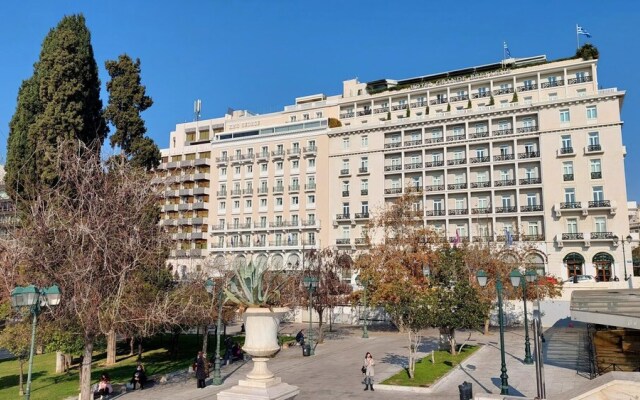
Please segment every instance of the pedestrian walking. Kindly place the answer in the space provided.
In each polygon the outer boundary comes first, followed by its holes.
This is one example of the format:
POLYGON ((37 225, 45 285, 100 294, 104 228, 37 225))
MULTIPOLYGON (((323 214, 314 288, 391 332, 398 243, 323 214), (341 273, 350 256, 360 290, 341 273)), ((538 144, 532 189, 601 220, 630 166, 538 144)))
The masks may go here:
POLYGON ((205 382, 207 376, 206 365, 206 361, 202 351, 199 351, 195 363, 195 370, 197 381, 197 388, 205 388, 206 385, 205 382))
POLYGON ((367 352, 365 356, 363 367, 365 370, 365 381, 364 379, 365 387, 365 391, 369 390, 374 391, 373 385, 374 369, 375 362, 371 353, 367 352))

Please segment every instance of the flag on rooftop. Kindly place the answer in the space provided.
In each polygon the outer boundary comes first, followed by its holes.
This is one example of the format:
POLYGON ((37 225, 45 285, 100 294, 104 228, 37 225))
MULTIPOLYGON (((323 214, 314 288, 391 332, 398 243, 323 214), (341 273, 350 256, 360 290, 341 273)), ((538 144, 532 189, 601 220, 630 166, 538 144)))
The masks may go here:
POLYGON ((591 38, 591 34, 589 34, 585 28, 581 26, 577 25, 576 24, 577 34, 579 35, 581 34, 586 36, 589 38, 591 38))
POLYGON ((505 40, 504 45, 504 51, 505 59, 507 58, 511 58, 511 54, 507 44, 505 40))

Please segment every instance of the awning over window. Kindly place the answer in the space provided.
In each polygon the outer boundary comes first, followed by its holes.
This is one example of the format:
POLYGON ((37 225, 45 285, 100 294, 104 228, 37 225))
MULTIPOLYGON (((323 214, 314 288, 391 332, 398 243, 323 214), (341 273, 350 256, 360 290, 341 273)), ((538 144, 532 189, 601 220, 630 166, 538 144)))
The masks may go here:
POLYGON ((563 260, 566 264, 568 262, 581 263, 585 263, 584 257, 580 254, 575 252, 573 252, 566 255, 563 260))
POLYGON ((606 262, 613 263, 614 261, 613 257, 608 253, 602 252, 598 252, 600 253, 595 254, 592 260, 594 263, 597 262, 606 262))

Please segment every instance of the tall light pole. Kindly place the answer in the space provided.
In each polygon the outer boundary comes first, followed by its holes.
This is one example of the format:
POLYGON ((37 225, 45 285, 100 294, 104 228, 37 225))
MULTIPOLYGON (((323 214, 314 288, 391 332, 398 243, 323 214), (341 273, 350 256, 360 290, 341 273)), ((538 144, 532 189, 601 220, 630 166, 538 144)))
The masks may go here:
POLYGON ((527 307, 527 284, 534 282, 537 278, 537 274, 532 270, 527 271, 524 276, 517 270, 513 270, 510 274, 511 283, 515 287, 522 286, 524 309, 525 338, 525 351, 524 364, 533 364, 533 359, 531 353, 527 307))
MULTIPOLYGON (((627 274, 627 263, 625 249, 625 244, 623 239, 622 241, 623 259, 624 277, 625 281, 627 281, 631 280, 630 284, 630 287, 632 287, 632 283, 631 276, 627 274)), ((632 237, 630 234, 625 237, 627 243, 631 245, 632 237)), ((614 236, 614 241, 617 242, 618 238, 617 236, 614 236)))
POLYGON ((308 276, 303 279, 304 286, 308 289, 309 295, 309 331, 308 338, 309 336, 310 355, 314 355, 314 353, 312 327, 313 300, 313 293, 316 289, 318 285, 318 278, 312 276, 308 276))
MULTIPOLYGON (((224 300, 224 289, 221 284, 218 294, 218 310, 216 332, 216 348, 214 364, 214 375, 212 381, 212 385, 220 385, 224 382, 221 377, 220 346, 220 334, 222 322, 222 312, 224 300)), ((207 280, 205 286, 207 291, 215 298, 215 282, 211 280, 207 280)))
POLYGON ((367 298, 368 280, 361 280, 359 276, 356 279, 356 283, 359 285, 363 286, 364 290, 363 297, 363 310, 364 318, 363 331, 362 338, 366 338, 365 339, 369 338, 368 334, 367 325, 368 319, 367 302, 367 298))
POLYGON ((41 312, 43 306, 56 306, 60 303, 61 295, 60 288, 56 285, 41 289, 33 285, 23 287, 17 287, 12 290, 11 295, 12 306, 16 309, 28 308, 33 317, 28 371, 26 392, 25 397, 26 400, 30 400, 31 382, 35 343, 35 336, 38 316, 41 312))

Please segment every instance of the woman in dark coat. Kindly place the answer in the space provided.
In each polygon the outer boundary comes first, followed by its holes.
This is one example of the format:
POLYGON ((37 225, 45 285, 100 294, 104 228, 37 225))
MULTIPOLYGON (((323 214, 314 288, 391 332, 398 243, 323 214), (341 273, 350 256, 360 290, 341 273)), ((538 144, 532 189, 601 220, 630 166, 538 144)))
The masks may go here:
POLYGON ((196 359, 195 366, 195 370, 197 381, 197 388, 205 388, 206 384, 205 385, 205 380, 207 376, 206 365, 206 361, 202 352, 200 350, 196 359))

